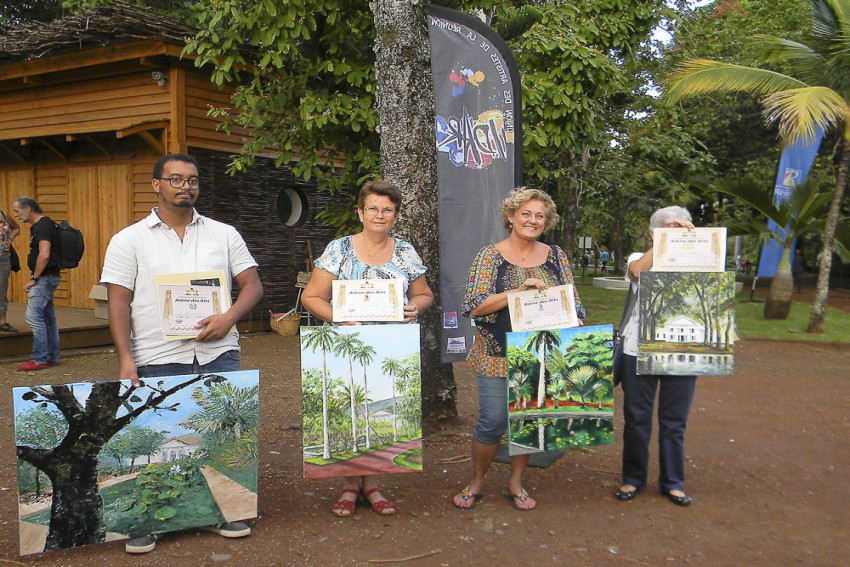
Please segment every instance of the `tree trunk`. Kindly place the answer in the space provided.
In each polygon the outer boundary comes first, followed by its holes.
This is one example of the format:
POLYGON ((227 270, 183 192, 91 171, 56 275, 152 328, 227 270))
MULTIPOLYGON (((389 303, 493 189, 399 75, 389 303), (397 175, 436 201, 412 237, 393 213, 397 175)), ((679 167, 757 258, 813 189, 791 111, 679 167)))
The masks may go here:
POLYGON ((808 333, 822 333, 824 329, 824 319, 829 288, 829 280, 831 271, 835 232, 841 211, 841 206, 850 167, 850 141, 845 137, 842 146, 840 163, 833 198, 830 204, 825 225, 820 263, 815 295, 807 329, 808 333))
POLYGON ((45 551, 57 550, 104 542, 106 535, 103 501, 100 494, 97 481, 97 453, 101 447, 93 447, 88 453, 75 458, 56 456, 64 463, 50 473, 53 490, 50 525, 45 544, 45 551))
POLYGON ((541 339, 539 347, 539 357, 540 363, 538 387, 537 400, 537 408, 545 408, 545 352, 546 348, 545 341, 541 339))
POLYGON ((793 282, 790 263, 791 243, 789 242, 783 250, 781 258, 772 282, 769 291, 764 310, 764 318, 782 320, 788 317, 792 300, 793 282))
POLYGON ((322 384, 323 416, 323 460, 330 460, 331 456, 329 430, 329 411, 328 386, 326 360, 326 354, 323 349, 323 361, 322 384))
POLYGON ((404 195, 403 213, 395 229, 399 237, 408 241, 414 246, 428 268, 427 279, 436 296, 433 307, 420 317, 423 413, 429 421, 454 420, 457 416, 457 392, 452 366, 441 362, 440 337, 442 320, 440 304, 438 197, 433 89, 430 65, 429 44, 424 21, 411 0, 370 0, 370 9, 374 15, 376 30, 376 105, 381 127, 381 156, 385 178, 399 187, 404 195))

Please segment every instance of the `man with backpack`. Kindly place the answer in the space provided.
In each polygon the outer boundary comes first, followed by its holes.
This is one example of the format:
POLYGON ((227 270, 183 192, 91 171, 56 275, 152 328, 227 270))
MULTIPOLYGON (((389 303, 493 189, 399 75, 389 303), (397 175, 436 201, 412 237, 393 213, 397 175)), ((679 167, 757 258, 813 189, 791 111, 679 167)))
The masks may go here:
POLYGON ((26 321, 33 333, 33 347, 30 360, 18 367, 19 371, 32 371, 45 369, 58 363, 60 354, 59 331, 54 309, 54 295, 60 281, 60 264, 57 247, 59 235, 57 225, 44 214, 40 206, 34 199, 27 197, 19 197, 12 202, 13 215, 22 222, 31 224, 30 237, 30 249, 26 261, 32 276, 24 286, 27 296, 26 321))

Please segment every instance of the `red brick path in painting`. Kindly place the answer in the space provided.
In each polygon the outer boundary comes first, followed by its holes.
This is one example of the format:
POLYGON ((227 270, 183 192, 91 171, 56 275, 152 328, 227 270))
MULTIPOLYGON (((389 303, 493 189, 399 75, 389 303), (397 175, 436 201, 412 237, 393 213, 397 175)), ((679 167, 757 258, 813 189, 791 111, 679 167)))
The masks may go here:
POLYGON ((415 448, 422 447, 422 438, 402 443, 343 461, 326 465, 317 465, 309 463, 304 464, 305 478, 323 478, 382 474, 394 474, 420 472, 415 470, 397 466, 393 461, 396 456, 415 448))

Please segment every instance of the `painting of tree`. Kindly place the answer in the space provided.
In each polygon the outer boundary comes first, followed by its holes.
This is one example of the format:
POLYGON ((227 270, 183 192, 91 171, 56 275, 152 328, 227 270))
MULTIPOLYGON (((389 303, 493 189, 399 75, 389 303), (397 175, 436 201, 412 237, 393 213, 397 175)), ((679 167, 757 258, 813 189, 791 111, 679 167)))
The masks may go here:
POLYGON ((613 443, 613 325, 604 325, 540 331, 507 333, 507 353, 509 429, 509 451, 511 455, 594 446, 613 443), (531 384, 536 380, 539 400, 539 387, 542 380, 548 397, 545 404, 526 404, 525 400, 535 388, 531 384))
POLYGON ((640 275, 639 290, 639 310, 640 317, 637 373, 642 374, 681 375, 732 375, 735 335, 735 303, 734 274, 730 272, 645 272, 640 275))
MULTIPOLYGON (((53 492, 45 497, 31 482, 20 482, 18 488, 22 554, 60 549, 104 542, 108 533, 117 538, 163 532, 220 522, 232 512, 216 505, 218 495, 203 478, 219 473, 211 459, 212 447, 201 441, 201 432, 183 421, 193 417, 211 397, 216 398, 215 390, 233 382, 258 384, 258 371, 167 377, 142 382, 137 388, 127 381, 54 385, 13 388, 19 470, 34 467, 47 479, 53 492), (192 524, 186 511, 194 502, 177 500, 169 503, 170 511, 160 518, 146 517, 145 495, 168 493, 160 489, 165 480, 158 472, 169 459, 172 467, 191 459, 199 474, 194 478, 199 490, 208 494, 207 515, 196 515, 198 523, 192 524), (170 443, 187 450, 179 452, 163 450, 170 443), (148 478, 148 486, 143 489, 137 476, 148 478), (134 525, 145 531, 141 534, 133 533, 134 525), (190 447, 189 438, 198 440, 190 447)), ((243 519, 256 516, 256 469, 254 465, 253 480, 245 481, 254 500, 233 513, 243 519)), ((168 485, 178 492, 189 481, 188 476, 181 481, 168 485)), ((215 427, 229 428, 231 423, 223 422, 215 427)), ((258 433, 258 422, 253 421, 253 432, 258 433)), ((253 390, 257 405, 259 391, 253 390)), ((165 505, 167 497, 157 500, 165 505)))
POLYGON ((419 327, 415 325, 392 324, 385 325, 302 327, 302 397, 304 473, 306 478, 318 478, 421 471, 422 419, 422 383, 419 353, 419 327))

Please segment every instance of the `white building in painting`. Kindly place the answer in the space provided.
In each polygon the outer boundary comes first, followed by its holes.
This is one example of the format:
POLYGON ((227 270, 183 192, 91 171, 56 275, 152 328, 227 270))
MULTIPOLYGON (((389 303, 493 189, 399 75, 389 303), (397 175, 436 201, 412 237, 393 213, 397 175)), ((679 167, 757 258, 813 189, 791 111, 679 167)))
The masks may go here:
POLYGON ((370 415, 370 420, 373 422, 384 422, 391 423, 393 420, 393 414, 391 410, 387 409, 381 409, 376 411, 370 415))
POLYGON ((191 455, 201 447, 202 442, 200 437, 196 435, 185 435, 187 436, 175 437, 165 440, 160 446, 158 452, 151 456, 150 463, 171 462, 191 455))
POLYGON ((703 325, 686 316, 680 315, 666 322, 664 326, 656 328, 655 340, 668 342, 689 343, 703 343, 705 338, 705 329, 703 325))

